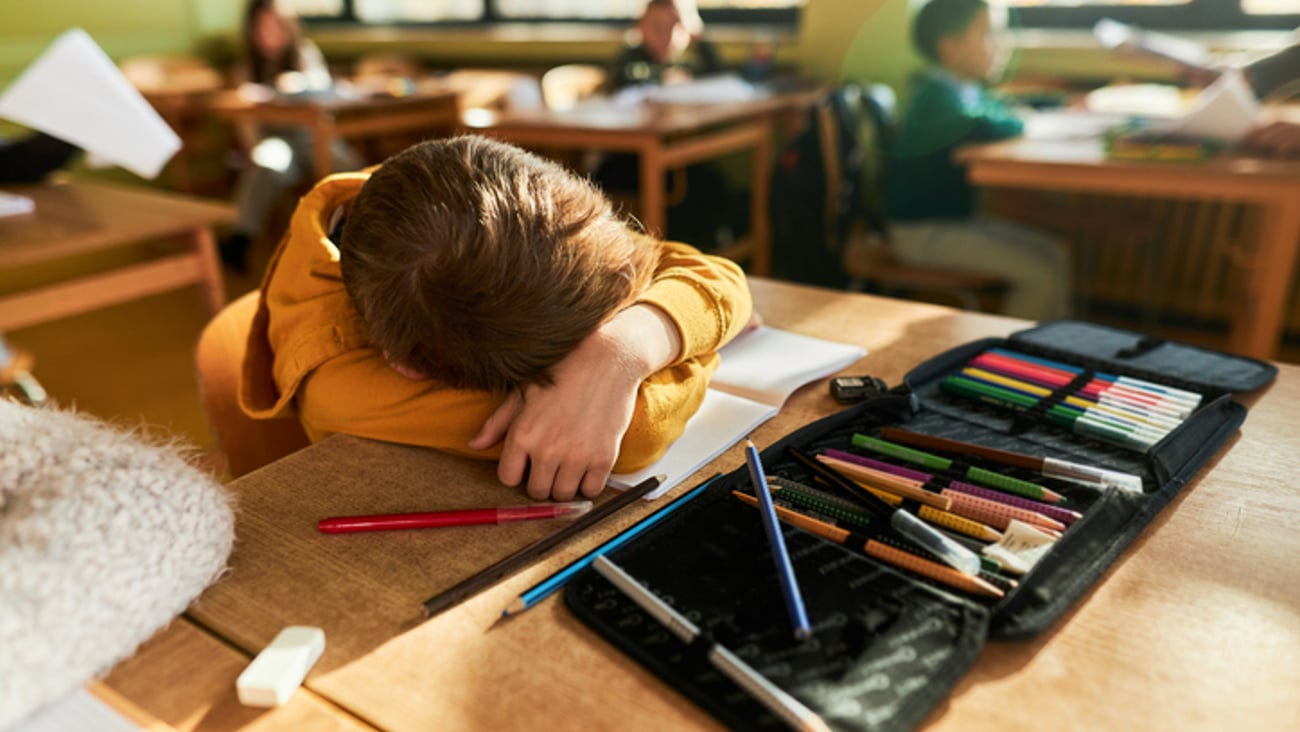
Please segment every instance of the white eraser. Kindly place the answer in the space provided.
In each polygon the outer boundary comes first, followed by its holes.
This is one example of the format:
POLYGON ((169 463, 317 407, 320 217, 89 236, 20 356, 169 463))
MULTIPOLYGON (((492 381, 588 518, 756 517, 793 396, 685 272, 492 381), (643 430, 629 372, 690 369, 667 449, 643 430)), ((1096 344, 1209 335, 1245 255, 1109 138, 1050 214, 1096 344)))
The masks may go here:
POLYGON ((239 703, 250 706, 270 707, 283 705, 302 682, 323 651, 325 644, 324 632, 320 628, 301 626, 290 626, 283 629, 269 645, 260 652, 238 678, 236 683, 239 703))

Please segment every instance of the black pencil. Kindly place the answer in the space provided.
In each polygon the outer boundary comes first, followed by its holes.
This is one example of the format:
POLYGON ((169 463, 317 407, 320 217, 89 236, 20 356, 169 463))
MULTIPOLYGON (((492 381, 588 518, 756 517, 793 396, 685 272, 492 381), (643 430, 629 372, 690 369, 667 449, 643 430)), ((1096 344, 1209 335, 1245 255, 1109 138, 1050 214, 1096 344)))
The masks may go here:
POLYGON ((650 478, 607 501, 558 531, 527 545, 442 592, 423 602, 424 618, 429 618, 496 584, 510 574, 528 565, 565 540, 603 520, 621 509, 630 505, 658 487, 667 476, 659 475, 650 478))

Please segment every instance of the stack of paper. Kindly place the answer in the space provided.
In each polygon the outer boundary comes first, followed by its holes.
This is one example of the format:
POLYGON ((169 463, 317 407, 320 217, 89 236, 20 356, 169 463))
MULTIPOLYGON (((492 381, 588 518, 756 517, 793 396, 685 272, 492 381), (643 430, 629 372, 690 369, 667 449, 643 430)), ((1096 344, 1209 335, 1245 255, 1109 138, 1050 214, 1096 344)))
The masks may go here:
POLYGON ((82 29, 72 29, 62 34, 0 96, 0 116, 71 143, 88 152, 92 157, 120 165, 143 177, 153 178, 180 147, 180 139, 124 76, 96 43, 82 29))

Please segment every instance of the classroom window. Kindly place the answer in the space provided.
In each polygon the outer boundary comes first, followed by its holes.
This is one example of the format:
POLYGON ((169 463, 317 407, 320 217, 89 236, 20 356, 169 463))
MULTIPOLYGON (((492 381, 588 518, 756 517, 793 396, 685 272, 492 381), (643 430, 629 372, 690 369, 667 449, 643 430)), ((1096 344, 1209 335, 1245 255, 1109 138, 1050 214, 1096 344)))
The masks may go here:
MULTIPOLYGON (((471 23, 488 24, 496 22, 600 22, 626 25, 639 16, 646 0, 281 0, 306 20, 376 24, 471 23)), ((800 9, 808 0, 697 0, 700 13, 706 23, 753 25, 796 25, 800 9)))
POLYGON ((1108 18, 1150 29, 1175 31, 1290 30, 1300 24, 1300 4, 1295 0, 1008 0, 1007 5, 1013 9, 1012 24, 1032 28, 1089 28, 1102 18, 1108 18))

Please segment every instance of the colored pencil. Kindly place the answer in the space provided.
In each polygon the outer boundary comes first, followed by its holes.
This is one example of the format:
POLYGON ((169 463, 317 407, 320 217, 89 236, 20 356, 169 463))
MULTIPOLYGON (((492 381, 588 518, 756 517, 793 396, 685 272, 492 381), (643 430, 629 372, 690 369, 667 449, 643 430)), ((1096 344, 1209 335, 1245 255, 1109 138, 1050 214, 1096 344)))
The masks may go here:
POLYGON ((938 493, 926 490, 924 482, 910 479, 848 461, 838 459, 825 454, 815 456, 819 461, 835 469, 850 478, 873 487, 882 489, 907 499, 942 510, 949 510, 952 502, 938 493))
POLYGON ((758 451, 752 440, 747 439, 744 450, 754 492, 761 507, 760 515, 769 544, 787 609, 793 628, 795 638, 803 640, 811 636, 811 627, 794 571, 774 508, 767 480, 758 451))
MULTIPOLYGON (((1041 485, 974 466, 970 466, 958 471, 973 482, 1038 500, 1054 503, 1059 503, 1064 500, 1063 496, 1041 485)), ((939 470, 953 470, 958 469, 953 460, 862 434, 854 434, 851 439, 854 446, 917 464, 930 469, 939 470)))
MULTIPOLYGON (((801 732, 830 732, 830 728, 817 714, 760 674, 726 647, 710 640, 705 654, 711 664, 790 727, 801 732)), ((620 591, 685 644, 695 645, 702 634, 698 627, 687 618, 658 597, 607 557, 602 555, 594 559, 593 568, 620 591)))
POLYGON ((921 448, 977 457, 988 461, 1038 472, 1045 476, 1089 486, 1115 487, 1132 492, 1142 492, 1142 479, 1139 475, 1085 465, 1057 458, 1025 454, 916 432, 896 427, 884 427, 880 432, 882 437, 893 442, 921 448))
MULTIPOLYGON (((808 508, 859 527, 868 526, 870 517, 850 502, 806 486, 788 485, 794 481, 781 481, 775 478, 769 478, 769 485, 782 499, 801 507, 808 508)), ((917 508, 917 516, 930 524, 948 529, 985 542, 996 542, 1002 538, 1001 533, 986 525, 950 512, 923 505, 917 508)), ((903 499, 885 491, 880 491, 875 494, 893 506, 900 505, 903 499)))
POLYGON ((1016 507, 1030 510, 1064 523, 1070 524, 1082 517, 1080 513, 1063 507, 1059 504, 1051 504, 974 485, 963 481, 950 480, 940 484, 935 475, 831 449, 827 449, 826 454, 838 457, 850 462, 866 463, 872 466, 880 466, 880 470, 893 473, 899 477, 918 481, 940 491, 945 488, 1016 507))
POLYGON ((703 493, 721 474, 712 477, 648 516, 527 590, 502 611, 502 618, 517 614, 535 605, 558 590, 580 571, 590 565, 596 557, 614 550, 640 535, 703 493))
MULTIPOLYGON (((868 555, 892 566, 918 574, 950 587, 974 594, 997 598, 1004 596, 1003 591, 976 576, 964 574, 951 567, 924 558, 872 538, 866 538, 859 548, 868 555)), ((829 541, 858 548, 853 532, 827 523, 788 508, 777 506, 776 510, 781 520, 829 541)), ((733 491, 733 495, 744 502, 757 506, 757 500, 746 494, 733 491)))
POLYGON ((507 576, 530 564, 564 541, 591 527, 620 510, 635 503, 654 490, 667 478, 663 475, 653 476, 609 499, 575 521, 567 524, 561 529, 525 546, 423 602, 422 607, 426 619, 494 585, 507 576))
POLYGON ((453 527, 514 522, 519 521, 564 518, 575 518, 590 511, 592 504, 589 500, 576 502, 494 507, 487 508, 326 518, 318 521, 318 530, 324 533, 350 533, 391 530, 453 527))
POLYGON ((933 554, 962 573, 973 576, 979 571, 979 561, 977 555, 906 511, 892 506, 869 489, 856 483, 835 469, 820 462, 797 448, 790 447, 786 449, 790 456, 810 470, 813 475, 858 501, 872 512, 886 520, 892 529, 933 554))

